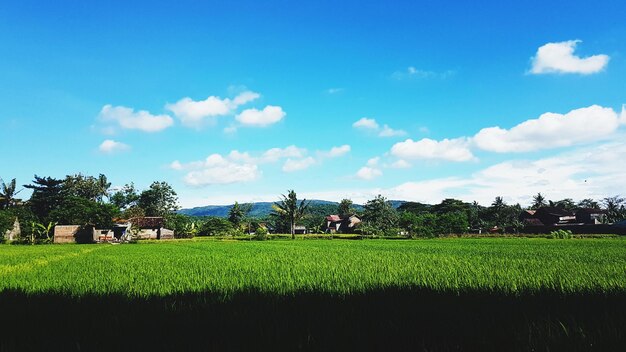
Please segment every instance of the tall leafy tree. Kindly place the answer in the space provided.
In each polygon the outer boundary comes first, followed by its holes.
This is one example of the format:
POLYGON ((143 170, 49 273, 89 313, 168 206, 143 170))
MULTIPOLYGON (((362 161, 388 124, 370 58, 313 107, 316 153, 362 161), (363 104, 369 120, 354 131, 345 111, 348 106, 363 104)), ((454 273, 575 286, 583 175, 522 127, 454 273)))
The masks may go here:
POLYGON ((67 175, 63 184, 63 189, 66 196, 74 196, 96 201, 101 201, 107 190, 110 185, 106 180, 106 176, 100 174, 99 178, 84 175, 79 173, 74 175, 67 175), (102 190, 104 186, 106 189, 102 190))
POLYGON ((337 210, 337 211, 339 215, 353 215, 356 211, 353 206, 353 204, 352 200, 348 199, 342 199, 338 205, 337 210))
POLYGON ((166 182, 154 181, 149 188, 141 193, 139 197, 138 204, 140 208, 144 209, 146 216, 164 216, 177 210, 178 208, 178 198, 176 193, 172 187, 166 182))
POLYGON ((626 209, 625 205, 626 203, 626 199, 619 196, 613 196, 611 197, 607 197, 602 200, 602 204, 603 204, 607 212, 607 220, 610 224, 616 222, 626 219, 626 209))
POLYGON ((368 201, 364 206, 363 220, 370 226, 384 232, 396 227, 398 222, 398 216, 397 212, 386 198, 381 195, 377 195, 374 199, 368 201))
POLYGON ((5 183, 0 177, 0 209, 4 209, 8 208, 12 205, 17 201, 14 197, 22 190, 16 191, 16 178, 12 179, 9 183, 5 183))
POLYGON ((596 201, 592 199, 588 198, 586 199, 584 199, 578 202, 577 207, 580 208, 599 209, 600 209, 600 204, 596 201))
POLYGON ((34 214, 41 220, 45 220, 50 212, 58 207, 63 198, 63 188, 64 180, 56 179, 49 177, 40 177, 36 175, 34 177, 33 183, 29 185, 24 185, 24 187, 33 190, 29 203, 34 214))
POLYGON ((236 228, 240 227, 242 223, 246 220, 248 214, 252 208, 252 204, 240 204, 236 201, 230 209, 228 215, 228 219, 236 228))
POLYGON ((310 202, 307 202, 306 199, 298 202, 296 192, 293 190, 289 190, 287 195, 281 195, 282 199, 278 202, 276 202, 272 205, 273 213, 276 216, 283 219, 289 223, 292 239, 295 239, 295 224, 306 215, 309 209, 310 202))
POLYGON ((121 210, 126 210, 132 207, 136 206, 139 200, 140 196, 137 190, 134 185, 134 183, 129 183, 109 196, 109 201, 121 210))

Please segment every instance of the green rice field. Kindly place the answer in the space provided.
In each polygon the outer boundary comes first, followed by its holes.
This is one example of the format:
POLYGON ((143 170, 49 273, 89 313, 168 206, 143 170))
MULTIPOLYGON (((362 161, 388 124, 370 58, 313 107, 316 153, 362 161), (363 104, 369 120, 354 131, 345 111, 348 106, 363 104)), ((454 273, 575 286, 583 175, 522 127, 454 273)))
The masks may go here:
POLYGON ((0 329, 11 331, 15 339, 0 339, 0 350, 38 349, 43 346, 22 337, 23 330, 16 328, 36 319, 52 326, 71 324, 86 329, 70 336, 46 330, 47 342, 62 348, 74 349, 77 344, 97 348, 119 348, 95 332, 99 326, 108 324, 134 326, 138 335, 153 336, 152 323, 171 333, 152 340, 160 348, 236 349, 263 345, 305 350, 359 347, 369 349, 378 346, 415 347, 419 350, 495 349, 544 350, 566 347, 609 347, 625 341, 626 322, 626 239, 473 238, 469 239, 450 238, 425 240, 315 240, 223 241, 200 239, 125 244, 24 246, 0 246, 0 329), (165 338, 187 332, 199 332, 183 341, 165 338), (248 334, 251 340, 232 339, 241 333, 248 334))

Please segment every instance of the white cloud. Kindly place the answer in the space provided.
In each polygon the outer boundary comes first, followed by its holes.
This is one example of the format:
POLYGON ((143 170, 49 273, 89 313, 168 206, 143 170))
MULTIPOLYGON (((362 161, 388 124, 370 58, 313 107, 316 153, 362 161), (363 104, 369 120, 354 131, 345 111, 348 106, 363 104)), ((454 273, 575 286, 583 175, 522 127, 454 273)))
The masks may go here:
POLYGON ((392 128, 385 123, 381 129, 380 126, 375 119, 364 117, 353 123, 352 127, 359 129, 373 131, 377 131, 379 137, 390 137, 401 136, 406 135, 406 132, 402 130, 396 130, 392 128))
POLYGON ((122 129, 135 129, 147 132, 157 132, 165 129, 173 125, 173 119, 167 115, 153 115, 146 111, 142 110, 136 112, 131 108, 120 106, 115 107, 108 104, 102 108, 99 114, 99 119, 105 122, 112 122, 117 123, 122 129))
POLYGON ((300 148, 294 145, 291 145, 285 148, 272 148, 263 153, 261 158, 265 161, 270 162, 274 162, 282 158, 301 158, 305 156, 307 152, 307 150, 303 148, 300 148))
POLYGON ((167 104, 166 108, 174 113, 181 121, 184 125, 192 127, 201 127, 206 117, 212 117, 223 116, 233 114, 238 107, 259 98, 260 94, 246 90, 238 95, 232 100, 228 98, 223 99, 216 96, 210 96, 206 99, 201 101, 195 101, 188 97, 186 97, 173 104, 167 104))
POLYGON ((497 127, 485 128, 478 132, 473 139, 474 144, 481 149, 496 152, 524 152, 552 148, 570 146, 581 143, 600 140, 608 137, 619 128, 619 119, 617 113, 610 108, 604 108, 598 105, 594 105, 589 107, 572 110, 566 114, 550 113, 544 113, 537 119, 528 120, 508 130, 497 127))
POLYGON ((290 158, 286 160, 282 168, 283 172, 291 172, 304 170, 308 168, 316 163, 316 160, 312 157, 306 157, 308 158, 300 159, 290 159, 290 158))
POLYGON ((385 124, 382 129, 379 133, 378 135, 381 137, 387 137, 402 136, 406 135, 406 132, 402 130, 395 130, 391 128, 387 125, 385 124))
POLYGON ((391 166, 393 168, 401 169, 410 168, 411 166, 411 164, 404 160, 400 159, 392 163, 391 166))
POLYGON ((353 125, 352 126, 356 128, 371 129, 377 129, 380 127, 379 126, 375 119, 371 119, 366 117, 364 117, 353 123, 353 125))
POLYGON ((184 182, 188 185, 193 186, 203 186, 217 184, 228 184, 255 181, 260 175, 257 165, 245 164, 237 164, 229 162, 218 166, 212 166, 201 170, 189 172, 184 178, 184 182))
POLYGON ((264 127, 278 122, 283 119, 286 114, 280 106, 274 106, 268 105, 262 110, 254 109, 247 109, 243 111, 234 118, 243 125, 249 126, 264 127))
POLYGON ((391 155, 405 159, 435 159, 460 162, 474 160, 475 158, 469 148, 469 142, 466 138, 446 139, 438 141, 427 138, 416 141, 411 140, 413 139, 408 139, 403 142, 396 143, 391 149, 391 155))
POLYGON ((343 88, 330 88, 325 91, 329 94, 336 94, 344 92, 346 90, 343 88))
POLYGON ((626 125, 626 105, 624 105, 623 104, 622 109, 620 116, 620 123, 626 125))
POLYGON ((356 177, 365 180, 371 180, 378 177, 382 175, 382 171, 376 168, 366 166, 359 169, 356 174, 356 177))
POLYGON ((366 165, 370 167, 374 167, 377 166, 380 160, 380 157, 373 157, 368 160, 366 165))
POLYGON ((446 79, 456 74, 456 72, 452 70, 447 70, 442 72, 438 72, 427 70, 418 69, 413 66, 409 66, 406 70, 402 71, 398 71, 394 72, 391 76, 392 78, 397 80, 412 79, 446 79))
POLYGON ((566 42, 549 43, 542 46, 538 49, 536 55, 533 59, 531 73, 535 74, 556 73, 567 73, 590 74, 602 71, 607 65, 610 57, 606 55, 595 55, 584 58, 573 55, 577 44, 581 42, 580 40, 571 40, 566 42))
POLYGON ((341 145, 343 146, 333 147, 328 151, 326 152, 320 152, 320 155, 331 158, 340 157, 350 152, 351 148, 350 145, 341 145))
POLYGON ((126 144, 112 140, 105 140, 100 144, 99 149, 100 152, 109 154, 117 152, 125 151, 131 149, 129 148, 131 147, 126 144))

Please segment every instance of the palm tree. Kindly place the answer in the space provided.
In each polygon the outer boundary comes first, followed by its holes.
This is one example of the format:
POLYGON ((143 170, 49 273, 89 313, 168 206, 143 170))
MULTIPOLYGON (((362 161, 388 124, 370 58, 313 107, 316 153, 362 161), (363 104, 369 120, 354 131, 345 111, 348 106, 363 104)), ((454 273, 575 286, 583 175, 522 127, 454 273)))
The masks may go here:
POLYGON ((294 190, 289 190, 287 196, 283 195, 281 201, 272 204, 273 214, 284 219, 290 224, 290 232, 293 240, 295 238, 295 223, 305 216, 309 209, 310 202, 307 202, 306 199, 298 202, 296 194, 294 190))
POLYGON ((108 197, 108 191, 111 186, 111 182, 108 182, 107 178, 104 174, 100 174, 97 181, 99 190, 99 195, 97 196, 97 200, 101 202, 102 201, 104 197, 108 197))
POLYGON ((530 208, 535 210, 538 209, 547 205, 545 197, 540 193, 536 194, 538 195, 533 196, 533 203, 530 208))
POLYGON ((14 178, 7 184, 0 178, 0 196, 1 204, 0 208, 7 208, 11 206, 16 200, 14 196, 22 190, 16 192, 16 179, 14 178))

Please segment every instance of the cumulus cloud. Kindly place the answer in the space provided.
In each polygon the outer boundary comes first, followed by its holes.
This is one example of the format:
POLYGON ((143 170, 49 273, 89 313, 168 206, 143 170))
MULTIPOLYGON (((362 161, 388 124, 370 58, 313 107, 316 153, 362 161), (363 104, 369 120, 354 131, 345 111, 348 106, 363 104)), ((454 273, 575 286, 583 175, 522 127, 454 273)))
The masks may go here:
POLYGON ((592 74, 602 71, 607 65, 609 61, 609 56, 602 54, 582 58, 574 54, 575 49, 580 40, 571 40, 569 41, 552 43, 548 43, 540 47, 537 51, 536 55, 532 60, 532 67, 530 71, 533 74, 560 73, 592 74))
POLYGON ((102 108, 99 114, 99 119, 104 122, 115 123, 120 127, 124 129, 134 129, 146 132, 157 132, 165 129, 173 125, 173 119, 167 115, 153 115, 146 111, 142 110, 136 112, 131 108, 120 106, 113 106, 108 104, 102 108))
POLYGON ((319 151, 318 154, 320 157, 324 157, 333 158, 340 157, 345 155, 351 151, 351 149, 350 145, 344 145, 340 146, 337 146, 333 147, 328 151, 319 151))
POLYGON ((375 119, 367 118, 368 117, 364 117, 358 120, 359 121, 354 122, 352 126, 356 128, 367 129, 372 129, 376 130, 380 127, 379 126, 375 119))
POLYGON ((239 106, 246 104, 259 98, 260 94, 250 91, 246 91, 239 94, 234 99, 225 98, 225 99, 215 96, 209 96, 206 100, 195 101, 188 97, 186 97, 173 104, 167 104, 166 108, 174 113, 181 121, 185 126, 194 127, 201 127, 206 118, 229 115, 233 114, 239 106))
POLYGON ((391 128, 387 125, 385 124, 378 134, 381 137, 387 137, 402 136, 406 135, 406 132, 402 130, 396 130, 391 128))
POLYGON ((307 152, 307 150, 303 148, 300 148, 294 145, 289 146, 284 148, 272 148, 268 150, 263 153, 261 159, 268 162, 273 162, 278 160, 282 158, 301 158, 305 156, 307 152))
POLYGON ((284 118, 286 114, 280 106, 275 106, 267 105, 263 110, 259 110, 254 108, 250 109, 246 109, 236 116, 236 120, 245 126, 264 127, 278 122, 284 118))
POLYGON ((624 105, 623 104, 622 109, 620 116, 620 123, 626 125, 626 105, 624 105))
POLYGON ((353 123, 353 127, 358 129, 372 131, 377 133, 379 137, 390 137, 401 136, 406 135, 406 132, 402 130, 397 130, 392 128, 386 124, 384 124, 382 129, 376 120, 371 118, 364 117, 353 123))
POLYGON ((370 167, 374 167, 378 165, 380 160, 380 157, 373 157, 368 160, 366 165, 370 167))
POLYGON ((573 110, 565 114, 551 113, 544 113, 539 118, 528 120, 508 130, 498 127, 491 127, 480 130, 473 138, 474 144, 481 149, 496 152, 525 152, 551 148, 571 146, 580 143, 600 140, 608 137, 619 128, 619 119, 617 113, 610 108, 606 108, 596 105, 573 110))
POLYGON ((282 168, 283 172, 291 172, 304 170, 308 168, 316 163, 316 160, 312 157, 306 157, 308 158, 298 159, 287 159, 284 164, 282 168))
POLYGON ((367 166, 364 166, 357 171, 356 176, 357 178, 365 180, 371 180, 378 177, 382 175, 382 171, 376 168, 367 166))
POLYGON ((186 184, 192 186, 203 186, 217 184, 227 184, 253 181, 260 177, 260 172, 257 165, 250 162, 245 158, 246 154, 232 151, 227 158, 219 154, 211 154, 205 159, 184 164, 176 160, 170 164, 170 168, 177 170, 187 170, 188 172, 183 179, 186 184))
POLYGON ((474 156, 469 148, 469 142, 467 138, 447 139, 438 141, 427 138, 416 141, 411 140, 413 139, 408 139, 403 142, 396 143, 391 149, 391 154, 399 158, 406 159, 420 159, 443 160, 459 162, 474 160, 474 156))
POLYGON ((125 151, 130 149, 130 146, 126 144, 112 140, 108 139, 101 143, 99 147, 99 151, 103 153, 109 154, 117 152, 125 151))

